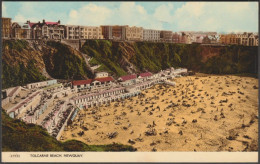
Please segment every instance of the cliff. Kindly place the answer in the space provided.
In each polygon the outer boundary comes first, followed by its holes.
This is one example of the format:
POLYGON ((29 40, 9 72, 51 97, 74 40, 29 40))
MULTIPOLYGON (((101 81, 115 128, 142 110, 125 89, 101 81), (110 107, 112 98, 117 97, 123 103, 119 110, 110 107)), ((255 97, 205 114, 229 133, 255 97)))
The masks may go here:
POLYGON ((184 44, 162 43, 140 42, 116 42, 104 40, 87 40, 81 49, 82 52, 87 54, 92 57, 90 63, 93 65, 101 64, 100 71, 107 71, 118 77, 130 73, 137 73, 147 71, 156 72, 171 67, 185 67, 192 70, 204 73, 223 74, 237 74, 246 73, 257 74, 257 58, 258 56, 257 47, 235 46, 237 45, 229 46, 212 46, 196 44, 189 44, 191 45, 184 44))
POLYGON ((50 77, 58 79, 78 79, 76 80, 91 78, 94 76, 87 66, 81 53, 76 51, 72 48, 66 45, 62 44, 58 42, 50 41, 36 41, 14 40, 3 40, 2 59, 3 68, 2 75, 2 88, 6 88, 19 85, 23 85, 29 83, 45 80, 50 77))
POLYGON ((213 74, 243 74, 248 73, 257 75, 258 59, 257 47, 235 46, 211 46, 195 44, 188 45, 186 44, 161 43, 143 42, 118 42, 106 40, 87 40, 80 50, 80 52, 65 44, 53 41, 41 41, 7 40, 3 42, 3 66, 2 87, 5 88, 43 80, 51 77, 57 79, 76 80, 93 78, 94 76, 90 66, 100 65, 95 71, 108 71, 112 76, 117 77, 128 74, 144 72, 149 71, 154 73, 170 67, 184 67, 194 71, 213 74), (88 66, 82 53, 88 55, 91 59, 88 66))

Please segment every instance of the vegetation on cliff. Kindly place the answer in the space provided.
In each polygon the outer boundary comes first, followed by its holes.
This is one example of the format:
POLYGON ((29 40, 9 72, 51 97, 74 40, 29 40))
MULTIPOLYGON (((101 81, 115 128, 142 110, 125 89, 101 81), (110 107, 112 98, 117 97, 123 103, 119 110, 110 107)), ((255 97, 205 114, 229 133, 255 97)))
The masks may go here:
POLYGON ((198 44, 183 44, 163 43, 141 42, 126 43, 122 42, 116 42, 105 40, 87 40, 81 49, 81 51, 91 56, 92 60, 91 59, 92 65, 101 64, 103 70, 111 72, 115 75, 120 76, 126 74, 127 68, 124 61, 130 62, 136 68, 136 72, 142 72, 147 71, 156 72, 171 67, 184 67, 196 71, 204 73, 221 74, 226 74, 257 73, 257 47, 250 47, 234 45, 230 46, 206 46, 198 44), (126 48, 130 51, 125 51, 126 48), (133 51, 129 53, 132 49, 133 51))
POLYGON ((44 58, 46 61, 46 69, 49 74, 53 77, 60 79, 76 79, 78 80, 83 79, 87 79, 88 77, 92 78, 93 76, 92 72, 88 69, 83 57, 71 48, 66 45, 59 42, 52 41, 48 41, 46 46, 49 46, 55 49, 54 53, 50 54, 46 54, 45 53, 44 58))
POLYGON ((44 63, 41 59, 41 55, 40 53, 35 51, 31 48, 29 46, 27 41, 23 40, 15 40, 17 41, 10 40, 6 40, 3 42, 2 59, 2 88, 6 88, 15 86, 19 85, 23 85, 31 82, 35 82, 39 81, 46 80, 45 76, 41 73, 41 69, 39 68, 43 67, 44 63))
POLYGON ((42 75, 35 65, 36 65, 36 61, 34 60, 32 60, 28 61, 28 65, 26 67, 21 61, 19 64, 15 65, 8 65, 3 59, 2 63, 3 67, 2 65, 3 70, 2 73, 2 88, 7 88, 15 86, 23 85, 34 82, 42 81, 46 80, 46 77, 42 75))
MULTIPOLYGON (((193 44, 189 45, 185 44, 161 43, 143 42, 117 42, 106 40, 87 40, 81 49, 82 52, 92 57, 90 61, 91 66, 100 65, 97 71, 107 71, 113 76, 120 76, 132 73, 138 73, 147 71, 156 72, 171 67, 184 67, 198 72, 216 74, 244 74, 246 73, 257 74, 258 61, 257 57, 257 47, 250 47, 234 45, 230 46, 205 46, 197 44, 193 44)), ((77 80, 95 77, 86 64, 82 55, 68 46, 59 42, 49 41, 43 44, 41 49, 34 49, 26 40, 4 40, 3 45, 2 87, 6 88, 18 85, 45 80, 47 78, 42 74, 44 68, 51 77, 59 79, 72 79, 77 80)))
POLYGON ((80 53, 65 45, 58 42, 51 41, 47 42, 42 41, 42 43, 35 46, 31 46, 36 44, 32 41, 31 45, 27 40, 3 40, 2 59, 2 89, 6 88, 29 83, 42 81, 47 79, 42 70, 46 70, 49 75, 54 78, 61 79, 75 79, 79 80, 82 79, 93 78, 93 74, 87 66, 83 58, 80 53))
POLYGON ((101 145, 88 145, 80 141, 74 140, 70 140, 65 142, 61 142, 57 140, 53 137, 49 135, 45 129, 40 126, 33 124, 27 124, 21 120, 15 119, 10 118, 3 110, 2 112, 2 151, 136 151, 136 149, 131 146, 119 144, 101 145))
POLYGON ((231 46, 227 46, 222 48, 219 55, 213 57, 208 59, 201 67, 202 72, 208 73, 219 74, 243 74, 248 73, 253 74, 257 74, 258 62, 258 52, 257 47, 250 47, 233 45, 231 46))
POLYGON ((105 40, 87 40, 81 50, 84 53, 92 57, 93 58, 90 63, 93 65, 101 65, 98 70, 99 71, 106 71, 114 75, 118 75, 119 76, 128 74, 126 72, 121 66, 119 62, 119 61, 121 58, 120 53, 119 55, 120 50, 118 50, 118 47, 114 46, 113 45, 111 41, 105 40))
POLYGON ((28 49, 28 42, 25 40, 15 40, 17 41, 9 40, 5 40, 3 43, 3 47, 7 47, 8 45, 9 49, 21 51, 24 49, 28 49))

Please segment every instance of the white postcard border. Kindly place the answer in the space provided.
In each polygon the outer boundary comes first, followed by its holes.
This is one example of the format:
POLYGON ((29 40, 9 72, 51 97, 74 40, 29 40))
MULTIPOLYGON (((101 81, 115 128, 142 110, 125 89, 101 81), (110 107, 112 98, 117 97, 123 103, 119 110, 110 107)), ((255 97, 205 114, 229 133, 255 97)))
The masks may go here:
POLYGON ((2 162, 58 162, 56 161, 63 162, 258 162, 258 152, 2 152, 2 162))

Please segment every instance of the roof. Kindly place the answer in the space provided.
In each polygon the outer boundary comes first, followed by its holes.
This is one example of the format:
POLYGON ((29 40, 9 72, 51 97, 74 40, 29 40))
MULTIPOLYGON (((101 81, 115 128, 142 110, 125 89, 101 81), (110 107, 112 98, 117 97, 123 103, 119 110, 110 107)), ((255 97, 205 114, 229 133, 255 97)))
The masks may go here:
POLYGON ((142 73, 138 75, 142 77, 147 77, 152 76, 152 73, 150 72, 145 72, 147 73, 142 73))
POLYGON ((131 75, 122 76, 120 77, 122 81, 125 81, 137 78, 137 75, 135 74, 131 75))
POLYGON ((41 26, 40 27, 46 24, 47 25, 60 25, 60 24, 59 20, 58 22, 45 22, 43 21, 42 23, 38 22, 39 23, 34 23, 30 22, 29 24, 31 28, 37 25, 41 26))
POLYGON ((11 18, 5 17, 0 17, 3 19, 10 19, 11 21, 11 18))
POLYGON ((107 90, 105 90, 98 92, 92 93, 85 95, 80 96, 72 98, 72 100, 76 100, 84 98, 88 98, 89 97, 101 95, 101 94, 113 92, 119 90, 123 90, 126 88, 124 87, 118 87, 120 88, 115 88, 107 90))
POLYGON ((37 23, 29 23, 30 28, 31 27, 35 24, 37 23))
POLYGON ((58 25, 60 23, 58 22, 45 22, 45 24, 50 25, 58 25))
POLYGON ((110 77, 105 77, 93 79, 83 80, 72 81, 72 85, 74 86, 79 85, 89 84, 93 82, 94 81, 98 81, 102 82, 113 81, 114 79, 113 78, 109 76, 110 77))
POLYGON ((16 23, 22 28, 20 29, 30 29, 31 27, 29 24, 20 22, 13 22, 16 23))
POLYGON ((87 79, 89 80, 82 80, 72 81, 72 84, 73 86, 78 85, 90 84, 93 80, 91 79, 87 79))
POLYGON ((114 80, 113 77, 109 76, 110 77, 97 78, 93 80, 103 82, 113 81, 114 80))

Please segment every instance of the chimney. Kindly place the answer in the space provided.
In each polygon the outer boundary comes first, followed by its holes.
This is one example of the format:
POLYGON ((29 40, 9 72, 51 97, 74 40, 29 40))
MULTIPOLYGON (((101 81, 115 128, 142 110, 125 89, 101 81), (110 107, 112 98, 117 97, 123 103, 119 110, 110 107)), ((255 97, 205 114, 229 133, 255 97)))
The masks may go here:
POLYGON ((43 23, 45 24, 45 19, 43 19, 43 23))
POLYGON ((58 24, 60 24, 60 20, 58 20, 58 24))

